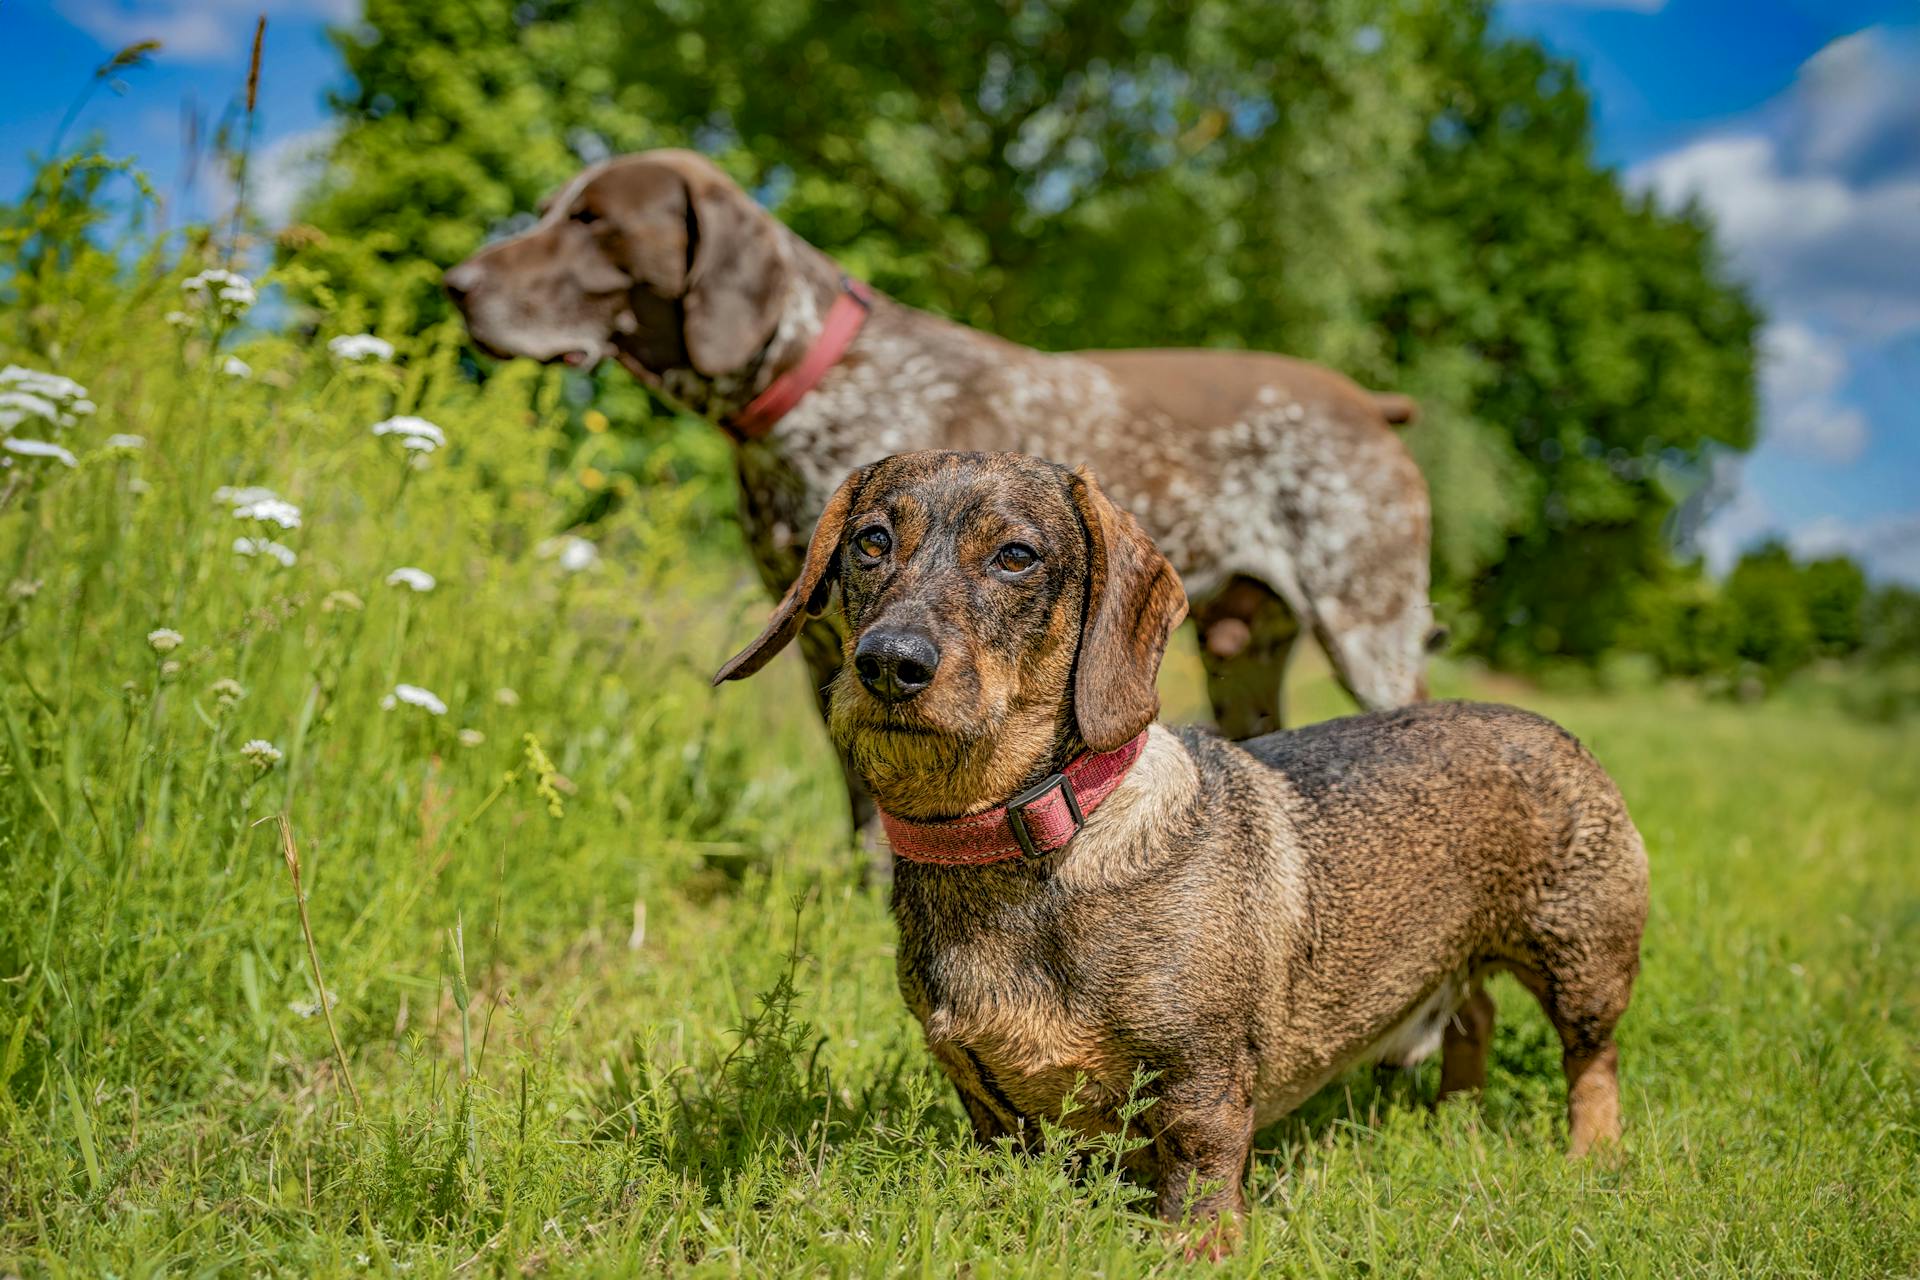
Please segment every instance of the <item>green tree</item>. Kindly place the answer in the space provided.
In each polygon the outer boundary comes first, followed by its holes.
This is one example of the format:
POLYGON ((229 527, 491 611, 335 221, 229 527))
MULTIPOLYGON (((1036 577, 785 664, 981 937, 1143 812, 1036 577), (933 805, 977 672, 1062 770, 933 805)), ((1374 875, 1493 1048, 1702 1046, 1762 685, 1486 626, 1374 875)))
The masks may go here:
POLYGON ((1802 571, 1783 544, 1772 540, 1745 553, 1729 573, 1722 587, 1721 604, 1734 658, 1761 666, 1776 680, 1804 666, 1815 653, 1816 632, 1807 610, 1802 571))
POLYGON ((1458 507, 1439 497, 1437 547, 1441 582, 1460 590, 1482 625, 1473 645, 1512 664, 1542 653, 1589 659, 1631 639, 1632 599, 1672 559, 1664 525, 1710 445, 1744 450, 1753 443, 1755 312, 1740 290, 1720 277, 1708 228, 1698 216, 1671 216, 1623 190, 1616 176, 1593 160, 1589 103, 1570 66, 1530 43, 1493 35, 1487 5, 1428 9, 1409 25, 1433 82, 1433 109, 1405 188, 1405 234, 1390 267, 1396 283, 1379 310, 1395 359, 1437 388, 1457 462, 1427 468, 1437 484, 1461 482, 1496 491, 1458 507))
POLYGON ((447 314, 438 289, 439 273, 580 166, 568 139, 579 104, 593 102, 611 77, 605 59, 586 56, 606 9, 567 0, 467 0, 427 5, 371 0, 360 23, 333 33, 354 87, 331 101, 342 126, 321 183, 299 210, 303 223, 283 235, 283 244, 327 272, 335 288, 378 302, 382 327, 415 330, 447 314))
POLYGON ((901 0, 849 10, 820 0, 467 0, 435 6, 368 0, 364 22, 338 37, 355 88, 335 103, 343 125, 328 177, 292 242, 344 287, 380 299, 385 324, 410 328, 444 314, 436 276, 593 158, 652 145, 694 145, 712 154, 800 233, 899 298, 1045 348, 1181 344, 1262 347, 1326 361, 1371 384, 1414 390, 1428 414, 1408 437, 1435 494, 1437 586, 1471 646, 1516 664, 1541 651, 1587 659, 1624 640, 1635 597, 1671 560, 1663 525, 1709 443, 1744 449, 1752 436, 1753 310, 1714 272, 1708 228, 1630 197, 1591 156, 1587 103, 1568 66, 1490 31, 1485 3, 1238 0, 1112 5, 1093 0, 1007 5, 978 0, 901 0))
POLYGON ((1169 6, 1115 6, 1092 0, 1021 6, 929 0, 868 6, 851 22, 845 6, 809 0, 721 0, 639 7, 603 0, 534 3, 482 0, 436 7, 370 0, 363 23, 336 37, 356 88, 335 102, 344 126, 327 183, 304 213, 327 240, 314 255, 345 285, 436 313, 433 277, 593 158, 654 145, 694 145, 710 152, 802 234, 901 298, 1043 347, 1176 343, 1271 346, 1315 356, 1382 379, 1387 373, 1363 303, 1388 281, 1382 266, 1402 156, 1420 128, 1418 104, 1404 92, 1419 70, 1367 24, 1372 5, 1197 0, 1169 6))
POLYGON ((1874 589, 1864 603, 1862 611, 1862 650, 1869 660, 1877 663, 1920 662, 1920 591, 1902 584, 1888 584, 1874 589))
POLYGON ((1801 571, 1801 593, 1816 647, 1823 656, 1844 657, 1859 651, 1863 639, 1863 611, 1867 600, 1868 586, 1865 574, 1857 563, 1843 555, 1816 560, 1804 565, 1801 571))

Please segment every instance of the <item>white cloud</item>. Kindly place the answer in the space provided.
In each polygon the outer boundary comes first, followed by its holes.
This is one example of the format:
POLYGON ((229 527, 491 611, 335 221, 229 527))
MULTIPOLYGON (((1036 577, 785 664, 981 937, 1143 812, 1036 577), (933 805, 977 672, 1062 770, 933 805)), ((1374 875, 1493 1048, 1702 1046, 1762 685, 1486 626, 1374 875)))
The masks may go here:
POLYGON ((1732 487, 1732 498, 1717 510, 1692 541, 1715 575, 1725 575, 1743 552, 1769 537, 1784 538, 1796 556, 1807 559, 1846 554, 1864 567, 1872 581, 1898 581, 1920 587, 1920 512, 1897 513, 1860 519, 1827 514, 1788 528, 1762 497, 1738 480, 1739 461, 1727 457, 1727 470, 1714 481, 1732 487))
POLYGON ((1869 431, 1864 412, 1835 398, 1848 372, 1848 359, 1842 347, 1798 323, 1790 321, 1771 325, 1763 335, 1761 381, 1765 438, 1795 453, 1829 463, 1844 464, 1857 460, 1867 447, 1869 431))
POLYGON ((1920 58, 1920 39, 1911 32, 1897 33, 1884 28, 1870 28, 1832 42, 1802 65, 1792 93, 1802 108, 1783 122, 1782 135, 1798 167, 1845 174, 1864 180, 1894 172, 1920 178, 1920 96, 1911 91, 1915 61, 1920 58))
POLYGON ((1867 340, 1887 338, 1920 325, 1920 178, 1887 180, 1871 186, 1853 186, 1832 173, 1785 173, 1778 141, 1754 134, 1704 139, 1649 162, 1628 173, 1628 182, 1651 191, 1662 203, 1674 207, 1696 198, 1712 215, 1721 241, 1738 273, 1754 282, 1774 309, 1815 315, 1830 327, 1867 340))
POLYGON ((266 146, 256 158, 252 182, 254 210, 267 226, 277 228, 287 224, 298 200, 320 177, 325 170, 327 157, 338 132, 337 124, 327 124, 311 130, 287 135, 266 146))
POLYGON ((1796 554, 1808 558, 1844 554, 1864 565, 1872 578, 1897 580, 1920 587, 1920 513, 1906 513, 1855 521, 1834 517, 1822 517, 1793 532, 1789 540, 1796 554))
MULTIPOLYGON (((1788 91, 1740 121, 1633 168, 1626 180, 1670 208, 1695 200, 1713 217, 1719 243, 1734 272, 1750 282, 1772 321, 1762 337, 1760 453, 1776 460, 1768 475, 1794 475, 1779 459, 1857 468, 1850 482, 1898 492, 1904 482, 1898 474, 1863 476, 1858 470, 1872 435, 1869 415, 1847 398, 1853 365, 1869 368, 1920 332, 1920 96, 1910 87, 1920 79, 1920 33, 1875 28, 1835 41, 1805 62, 1788 91)), ((1736 466, 1714 477, 1720 503, 1692 539, 1715 571, 1724 571, 1743 550, 1764 536, 1784 536, 1800 554, 1850 553, 1878 577, 1920 582, 1920 513, 1861 519, 1842 514, 1789 522, 1741 479, 1736 466)), ((1883 431, 1902 430, 1900 409, 1888 420, 1884 403, 1872 425, 1883 431)))
MULTIPOLYGON (((260 148, 251 161, 248 202, 251 211, 270 231, 286 226, 300 198, 324 173, 327 155, 339 128, 331 123, 309 130, 285 135, 260 148)), ((212 221, 219 223, 230 217, 236 191, 224 167, 210 164, 203 175, 206 186, 206 208, 216 211, 212 221)))
POLYGON ((1712 216, 1735 270, 1756 284, 1764 301, 1777 313, 1817 321, 1829 331, 1864 340, 1882 340, 1920 326, 1920 96, 1911 91, 1916 59, 1894 36, 1871 29, 1831 44, 1806 63, 1787 95, 1737 130, 1706 137, 1635 167, 1626 180, 1672 208, 1696 199, 1712 216))
POLYGON ((1776 517, 1764 500, 1749 486, 1740 484, 1737 474, 1725 476, 1723 482, 1735 486, 1732 498, 1714 512, 1711 518, 1694 538, 1694 544, 1704 557, 1710 570, 1716 575, 1726 573, 1744 549, 1777 530, 1776 517))
POLYGON ((264 11, 269 17, 269 37, 274 14, 302 14, 332 22, 344 22, 356 16, 359 0, 56 0, 56 9, 64 18, 113 50, 142 39, 158 39, 163 43, 162 55, 190 62, 218 61, 245 52, 250 46, 256 17, 264 11))

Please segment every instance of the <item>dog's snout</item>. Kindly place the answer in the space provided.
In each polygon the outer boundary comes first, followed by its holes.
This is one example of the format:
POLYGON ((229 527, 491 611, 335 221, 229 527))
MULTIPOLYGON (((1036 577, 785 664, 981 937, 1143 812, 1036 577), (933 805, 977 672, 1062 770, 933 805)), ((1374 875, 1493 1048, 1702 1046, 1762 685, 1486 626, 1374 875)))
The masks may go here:
POLYGON ((864 686, 883 702, 898 703, 910 699, 930 685, 940 661, 940 649, 929 635, 917 629, 887 628, 870 630, 857 642, 854 662, 856 673, 864 686))
POLYGON ((448 270, 443 277, 443 287, 451 299, 457 304, 463 301, 480 283, 481 269, 474 260, 470 259, 448 270))

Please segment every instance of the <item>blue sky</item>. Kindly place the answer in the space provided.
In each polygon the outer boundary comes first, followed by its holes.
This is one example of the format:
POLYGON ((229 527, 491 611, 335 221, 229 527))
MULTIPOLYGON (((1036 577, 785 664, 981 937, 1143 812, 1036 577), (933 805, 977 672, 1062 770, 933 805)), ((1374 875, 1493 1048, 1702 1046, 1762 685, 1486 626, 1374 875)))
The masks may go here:
MULTIPOLYGON (((1778 532, 1808 553, 1842 549, 1863 558, 1877 574, 1920 583, 1920 91, 1920 10, 1909 0, 1501 0, 1502 27, 1537 38, 1576 62, 1595 100, 1598 153, 1634 186, 1672 203, 1698 198, 1717 218, 1730 269, 1749 282, 1769 315, 1762 444, 1720 478, 1732 496, 1707 529, 1702 543, 1718 564, 1756 538, 1778 532)), ((303 163, 326 138, 325 91, 340 75, 325 29, 355 18, 354 0, 9 0, 0 5, 0 40, 16 52, 0 85, 0 183, 16 190, 26 181, 26 152, 42 150, 91 70, 122 44, 150 35, 166 42, 153 64, 124 75, 124 93, 98 92, 69 137, 102 133, 112 154, 134 154, 175 207, 202 211, 224 198, 220 177, 203 172, 185 189, 181 152, 183 102, 216 119, 241 91, 254 14, 269 13, 261 105, 260 191, 269 210, 286 208, 298 187, 303 163)))

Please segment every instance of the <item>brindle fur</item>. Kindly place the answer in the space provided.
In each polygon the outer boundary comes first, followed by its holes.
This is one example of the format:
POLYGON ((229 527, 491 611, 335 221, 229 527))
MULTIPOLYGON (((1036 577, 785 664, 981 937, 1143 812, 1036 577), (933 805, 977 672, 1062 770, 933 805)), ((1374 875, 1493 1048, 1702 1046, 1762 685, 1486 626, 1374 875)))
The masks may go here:
MULTIPOLYGON (((1280 728, 1284 664, 1302 628, 1313 630, 1354 697, 1371 709, 1401 705, 1423 696, 1424 642, 1433 629, 1428 597, 1428 499, 1424 482, 1390 425, 1413 416, 1407 398, 1371 393, 1327 369, 1269 353, 1218 351, 1035 352, 876 295, 871 317, 848 353, 765 439, 740 443, 737 453, 744 527, 764 584, 776 594, 798 573, 801 554, 829 496, 850 472, 883 456, 917 448, 1016 450, 1090 466, 1158 541, 1194 600, 1216 721, 1235 738, 1280 728)), ((592 361, 608 357, 697 413, 731 416, 809 349, 840 287, 840 267, 758 207, 708 160, 687 151, 657 151, 613 159, 583 172, 554 198, 535 228, 485 249, 446 276, 477 343, 501 355, 592 361)), ((809 625, 801 644, 817 690, 837 673, 844 636, 831 615, 809 625)), ((871 813, 851 776, 856 825, 871 813)))
POLYGON ((1351 717, 1235 744, 1201 730, 1150 726, 1154 667, 1183 605, 1152 542, 1083 475, 1026 456, 915 453, 862 468, 834 495, 797 579, 765 632, 715 679, 751 674, 841 587, 853 641, 877 627, 927 626, 941 651, 932 683, 911 701, 883 704, 845 667, 832 692, 832 729, 885 809, 922 820, 958 816, 994 805, 1059 768, 1097 731, 1102 747, 1146 729, 1149 743, 1125 780, 1061 851, 979 867, 898 863, 893 891, 900 988, 983 1142, 1022 1131, 1075 1095, 1074 1126, 1110 1130, 1140 1066, 1154 1071, 1145 1166, 1165 1218, 1238 1211, 1252 1132, 1295 1107, 1345 1068, 1373 1057, 1407 1064, 1445 1043, 1443 1091, 1478 1088, 1494 1012, 1479 983, 1492 971, 1511 971, 1540 1001, 1562 1039, 1573 1155, 1620 1135, 1614 1028, 1629 1000, 1647 902, 1645 851, 1617 790, 1594 758, 1566 731, 1524 710, 1449 701, 1351 717), (1030 574, 1010 582, 988 568, 996 547, 1017 538, 1041 553, 1030 574), (892 553, 869 564, 848 548, 874 525, 892 530, 892 553))

